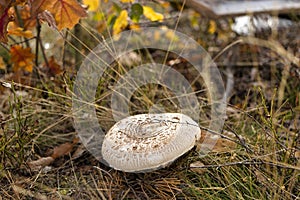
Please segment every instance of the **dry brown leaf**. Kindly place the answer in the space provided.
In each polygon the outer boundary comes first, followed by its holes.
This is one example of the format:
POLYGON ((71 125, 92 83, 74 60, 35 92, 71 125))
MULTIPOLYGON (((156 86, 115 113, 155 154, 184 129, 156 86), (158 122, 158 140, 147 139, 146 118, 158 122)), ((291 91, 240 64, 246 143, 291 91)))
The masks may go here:
POLYGON ((54 56, 51 56, 48 62, 49 72, 53 75, 57 75, 61 73, 62 73, 62 71, 61 67, 55 60, 54 56))
POLYGON ((71 152, 74 146, 78 141, 78 139, 74 139, 73 142, 74 143, 69 143, 69 142, 62 144, 57 147, 55 147, 51 156, 51 157, 55 159, 68 154, 71 152))
MULTIPOLYGON (((218 138, 216 143, 212 150, 214 152, 228 152, 233 150, 236 149, 237 145, 238 144, 230 140, 223 138, 218 138)), ((214 135, 206 131, 202 130, 201 135, 201 137, 199 143, 200 144, 198 148, 201 146, 202 147, 206 145, 208 145, 203 143, 205 138, 206 138, 207 134, 212 137, 214 137, 217 135, 214 135)), ((223 134, 230 138, 234 139, 234 134, 228 131, 224 131, 223 134)))
POLYGON ((75 151, 72 156, 72 160, 74 160, 80 157, 87 151, 85 147, 82 145, 80 145, 75 151))
POLYGON ((33 192, 35 191, 28 190, 24 188, 14 184, 13 186, 12 184, 12 188, 15 193, 24 195, 25 196, 30 197, 30 199, 32 198, 42 200, 46 200, 48 199, 47 196, 42 194, 38 192, 33 192))
POLYGON ((226 139, 220 138, 217 142, 212 151, 215 152, 228 152, 233 150, 236 149, 237 144, 234 142, 226 139))
POLYGON ((34 18, 40 13, 48 9, 52 5, 53 1, 49 0, 29 0, 30 5, 31 9, 31 16, 34 18))
POLYGON ((204 166, 205 166, 201 161, 198 161, 191 163, 190 166, 191 171, 195 172, 199 174, 203 174, 207 172, 207 169, 205 168, 200 168, 204 166))
POLYGON ((87 15, 87 13, 85 9, 75 0, 57 0, 53 5, 52 9, 48 10, 51 12, 51 10, 53 15, 54 13, 54 17, 57 23, 58 30, 60 30, 64 28, 68 28, 70 29, 74 27, 74 25, 78 23, 80 18, 88 16, 87 15))
POLYGON ((39 170, 44 167, 47 166, 49 166, 54 160, 54 158, 52 157, 43 157, 39 159, 34 161, 31 161, 27 163, 30 168, 30 169, 34 171, 39 170))

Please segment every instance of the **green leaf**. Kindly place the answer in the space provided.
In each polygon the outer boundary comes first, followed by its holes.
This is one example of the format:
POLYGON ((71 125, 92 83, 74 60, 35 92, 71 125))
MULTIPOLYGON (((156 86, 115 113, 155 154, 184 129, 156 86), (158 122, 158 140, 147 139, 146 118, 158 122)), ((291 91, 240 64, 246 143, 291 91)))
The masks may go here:
POLYGON ((130 14, 130 18, 131 18, 133 22, 138 23, 141 15, 143 14, 143 8, 140 4, 136 3, 132 5, 130 14))

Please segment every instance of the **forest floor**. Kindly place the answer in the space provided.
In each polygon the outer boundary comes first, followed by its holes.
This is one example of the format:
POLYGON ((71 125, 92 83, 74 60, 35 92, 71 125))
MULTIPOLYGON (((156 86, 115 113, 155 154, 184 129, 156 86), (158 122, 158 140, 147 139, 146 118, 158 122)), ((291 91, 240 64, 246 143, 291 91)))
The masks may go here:
MULTIPOLYGON (((72 119, 72 89, 75 73, 71 70, 54 77, 49 77, 42 73, 30 80, 36 84, 28 85, 16 83, 9 87, 0 86, 0 149, 0 199, 275 199, 300 199, 300 60, 300 21, 294 20, 292 26, 278 30, 267 29, 258 31, 251 36, 241 36, 229 30, 229 21, 224 19, 216 21, 217 29, 208 31, 207 27, 212 21, 203 18, 194 26, 188 21, 189 11, 188 9, 176 29, 192 37, 204 47, 215 61, 223 77, 225 86, 231 87, 228 96, 228 103, 226 111, 226 118, 222 134, 227 138, 220 138, 212 151, 206 157, 200 157, 196 148, 192 150, 169 166, 150 173, 127 173, 115 170, 101 163, 91 155, 79 141, 72 119)), ((194 80, 194 70, 181 60, 171 66, 183 74, 187 80, 194 80)), ((152 96, 151 91, 160 91, 155 85, 149 85, 141 89, 145 96, 154 101, 157 96, 152 96)), ((155 60, 165 59, 165 52, 152 50, 149 55, 155 60)), ((98 111, 99 121, 107 120, 107 129, 112 125, 110 117, 98 111)), ((101 88, 98 95, 109 94, 109 80, 101 88)), ((143 96, 138 96, 132 100, 140 108, 143 103, 143 96)), ((194 90, 199 92, 202 88, 200 81, 194 84, 194 90)), ((198 94, 199 101, 209 101, 205 94, 198 94)), ((9 80, 11 75, 6 73, 1 80, 9 80)), ((167 64, 174 59, 171 53, 167 58, 167 64)), ((200 119, 199 124, 204 127, 208 124, 200 119)), ((166 108, 167 111, 174 111, 174 108, 166 108)), ((211 133, 203 131, 203 135, 211 133)), ((169 28, 174 29, 172 23, 169 28)))

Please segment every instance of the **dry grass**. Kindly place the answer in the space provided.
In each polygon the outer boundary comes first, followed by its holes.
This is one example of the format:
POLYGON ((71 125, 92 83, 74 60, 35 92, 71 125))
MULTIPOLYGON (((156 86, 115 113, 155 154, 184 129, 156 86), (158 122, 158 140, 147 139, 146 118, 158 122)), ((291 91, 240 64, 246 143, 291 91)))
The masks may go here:
MULTIPOLYGON (((117 171, 100 163, 79 144, 75 146, 71 152, 57 159, 50 165, 36 171, 30 169, 27 162, 51 155, 53 148, 66 142, 70 142, 77 135, 73 127, 71 105, 71 97, 73 80, 69 74, 57 77, 52 81, 45 75, 37 85, 31 87, 16 83, 12 89, 5 89, 0 104, 3 105, 0 132, 0 186, 0 199, 186 199, 300 199, 300 134, 300 94, 299 55, 295 55, 286 50, 279 44, 275 44, 269 40, 243 38, 242 50, 244 43, 258 46, 261 44, 265 47, 254 52, 267 49, 266 59, 275 61, 269 65, 259 66, 255 65, 247 68, 238 68, 235 72, 235 83, 231 99, 228 105, 227 114, 224 130, 231 132, 230 139, 236 142, 235 144, 226 139, 221 139, 213 152, 201 159, 195 149, 185 155, 166 168, 149 173, 134 174, 117 171), (248 75, 254 67, 258 71, 252 80, 248 75), (295 61, 288 69, 283 67, 295 61), (26 92, 21 96, 20 91, 26 92)), ((139 113, 147 111, 153 105, 157 103, 157 98, 166 100, 158 102, 169 111, 175 111, 176 99, 172 98, 172 93, 166 88, 155 85, 149 84, 136 91, 132 100, 132 113, 139 113)), ((99 120, 107 129, 113 124, 109 101, 111 93, 109 86, 118 80, 115 71, 108 71, 107 75, 100 81, 96 99, 102 99, 97 104, 97 113, 99 120)), ((209 117, 205 113, 209 108, 200 80, 196 81, 192 71, 185 62, 174 66, 192 82, 197 92, 197 97, 201 103, 204 120, 199 122, 204 127, 209 117)), ((156 61, 164 58, 165 54, 160 52, 142 52, 145 57, 149 56, 156 61)), ((121 73, 125 71, 123 66, 115 63, 115 69, 121 73)), ((247 52, 249 57, 259 57, 247 52)), ((173 59, 171 53, 169 59, 173 59)))

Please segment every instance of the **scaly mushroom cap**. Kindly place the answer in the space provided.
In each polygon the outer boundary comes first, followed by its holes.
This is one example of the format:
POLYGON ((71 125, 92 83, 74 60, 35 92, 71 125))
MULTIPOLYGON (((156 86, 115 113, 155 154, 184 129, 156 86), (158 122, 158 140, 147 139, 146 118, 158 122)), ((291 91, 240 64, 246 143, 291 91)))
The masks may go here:
POLYGON ((117 122, 108 132, 105 136, 102 147, 102 155, 104 160, 113 168, 127 172, 145 172, 155 170, 166 166, 185 153, 194 147, 195 141, 200 139, 201 131, 197 123, 187 116, 179 113, 166 113, 162 114, 142 114, 128 117, 117 122))

